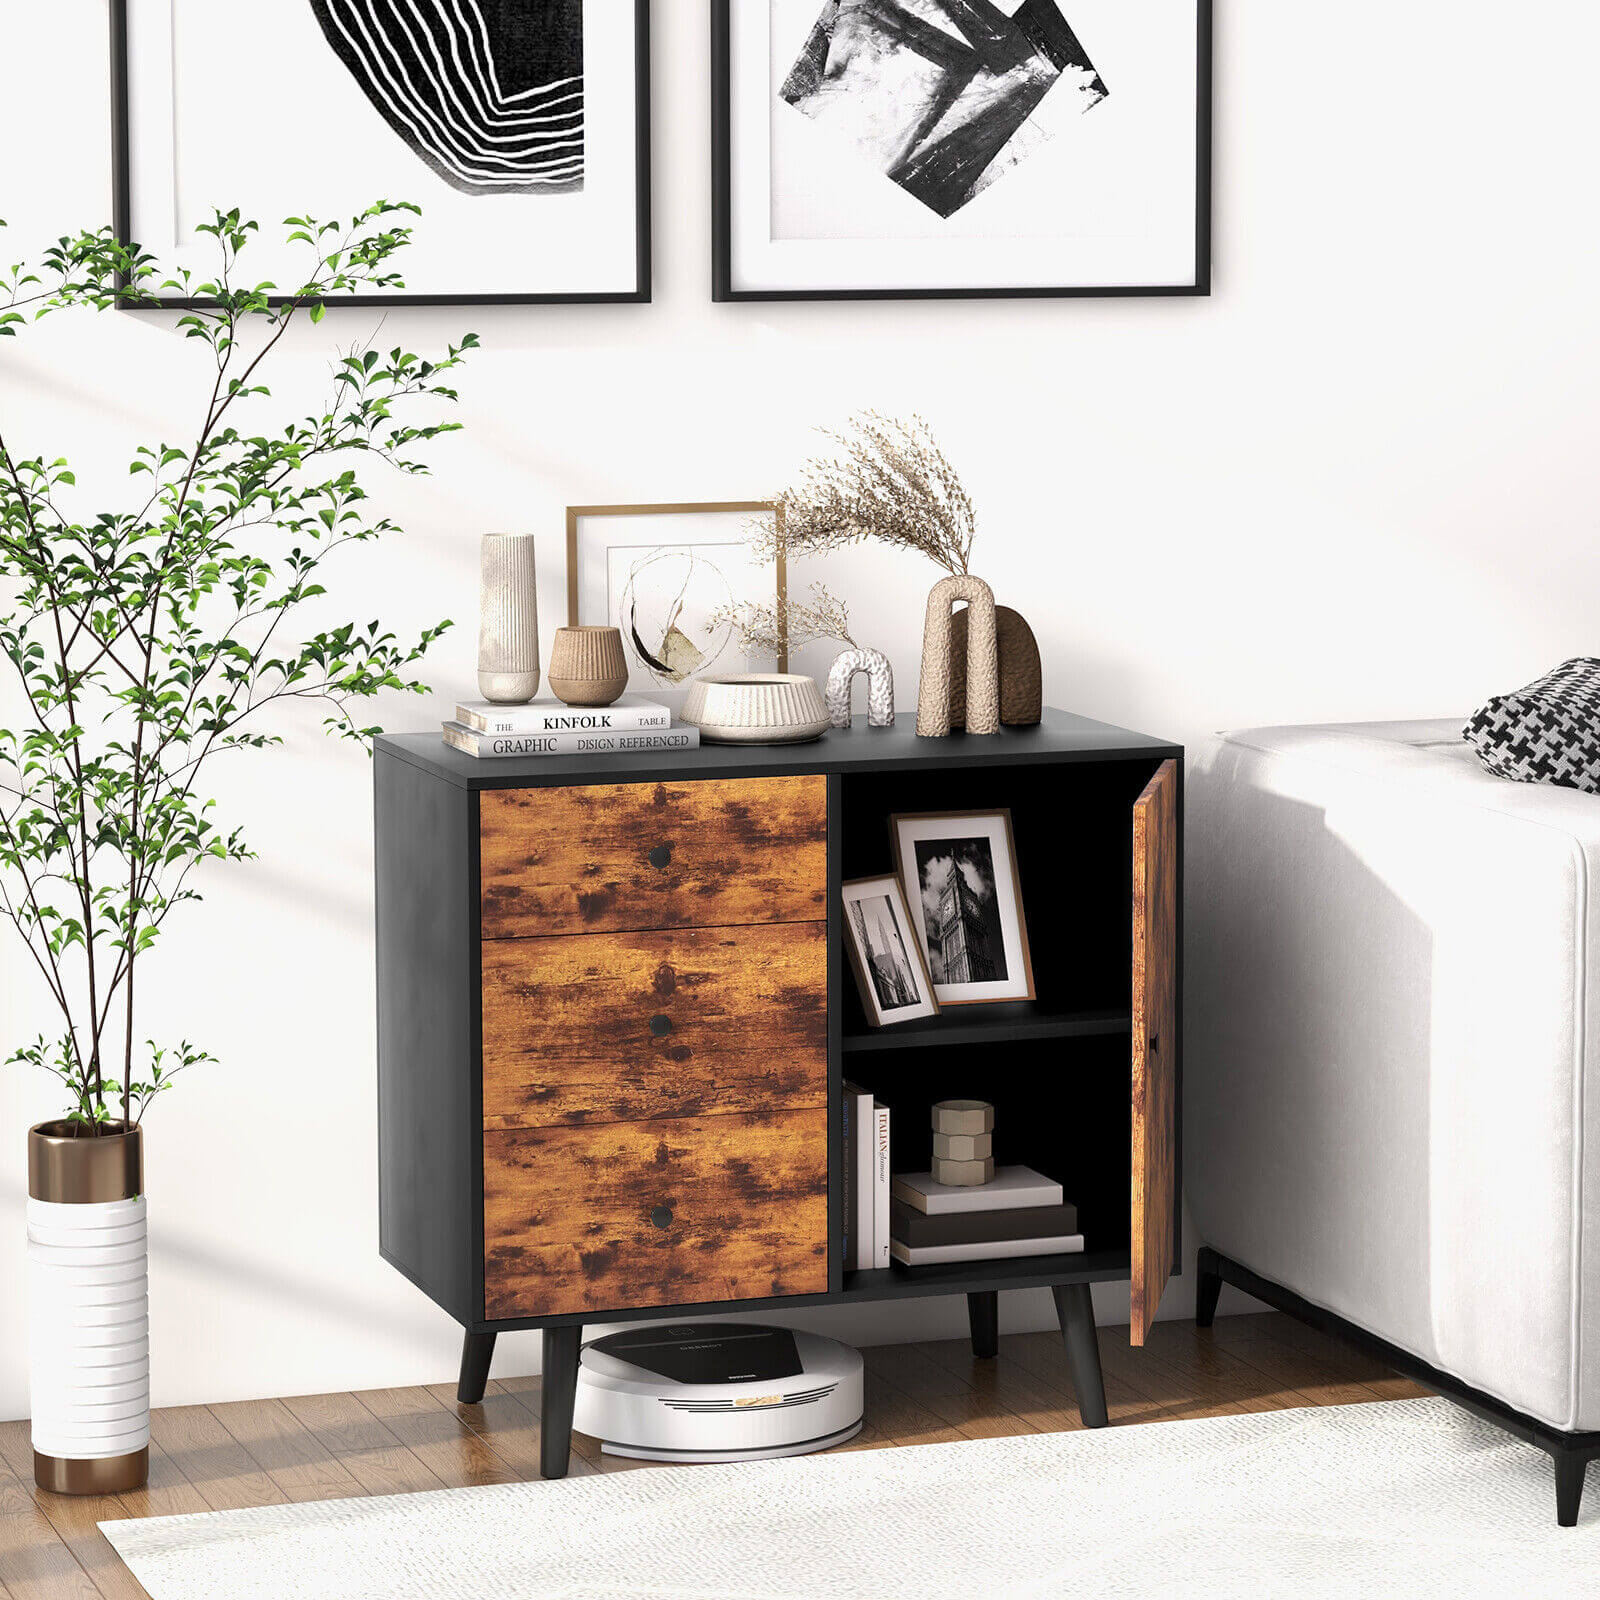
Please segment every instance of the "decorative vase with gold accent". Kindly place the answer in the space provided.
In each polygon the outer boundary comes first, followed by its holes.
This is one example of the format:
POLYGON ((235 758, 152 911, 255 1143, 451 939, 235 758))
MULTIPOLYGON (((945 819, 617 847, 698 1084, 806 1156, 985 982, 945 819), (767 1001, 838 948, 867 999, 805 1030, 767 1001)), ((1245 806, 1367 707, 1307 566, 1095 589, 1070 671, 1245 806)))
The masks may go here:
POLYGON ((28 1270, 31 1357, 30 1378, 34 1474, 40 1488, 59 1494, 109 1494, 137 1488, 147 1480, 149 1459, 149 1361, 146 1224, 141 1131, 116 1124, 97 1136, 66 1122, 47 1122, 29 1131, 28 1270))
POLYGON ((605 707, 616 701, 627 687, 628 670, 619 629, 608 625, 576 625, 559 628, 554 638, 548 676, 549 689, 565 704, 580 707, 605 707))

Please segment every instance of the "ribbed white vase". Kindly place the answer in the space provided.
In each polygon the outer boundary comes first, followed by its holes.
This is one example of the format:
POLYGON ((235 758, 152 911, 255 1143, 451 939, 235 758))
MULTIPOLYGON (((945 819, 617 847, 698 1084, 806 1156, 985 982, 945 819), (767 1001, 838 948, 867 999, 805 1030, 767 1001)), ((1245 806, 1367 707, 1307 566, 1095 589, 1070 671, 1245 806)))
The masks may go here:
POLYGON ((480 566, 481 577, 478 679, 480 691, 491 703, 524 704, 537 693, 540 681, 534 536, 530 534, 485 534, 481 539, 480 566))
POLYGON ((29 1134, 28 1267, 32 1436, 36 1483, 57 1494, 107 1494, 138 1487, 147 1477, 150 1402, 146 1203, 143 1193, 142 1137, 138 1130, 110 1129, 97 1138, 63 1122, 36 1126, 29 1134))
POLYGON ((32 1446, 37 1454, 71 1462, 121 1457, 143 1450, 149 1443, 149 1365, 146 1200, 141 1198, 97 1204, 55 1204, 30 1198, 27 1209, 31 1361, 32 1446))

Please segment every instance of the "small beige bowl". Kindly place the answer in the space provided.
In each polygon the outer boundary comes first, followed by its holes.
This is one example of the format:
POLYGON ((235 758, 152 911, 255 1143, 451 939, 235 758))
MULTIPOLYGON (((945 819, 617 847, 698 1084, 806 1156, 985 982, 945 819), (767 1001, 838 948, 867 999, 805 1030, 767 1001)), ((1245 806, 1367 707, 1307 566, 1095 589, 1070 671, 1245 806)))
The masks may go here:
POLYGON ((680 720, 698 726, 703 740, 715 743, 781 744, 813 740, 829 729, 830 719, 821 691, 813 678, 802 675, 758 674, 696 679, 689 687, 680 720))
POLYGON ((554 638, 547 680, 550 690, 565 704, 581 707, 605 707, 615 702, 627 687, 628 671, 619 629, 610 625, 567 626, 558 629, 554 638))

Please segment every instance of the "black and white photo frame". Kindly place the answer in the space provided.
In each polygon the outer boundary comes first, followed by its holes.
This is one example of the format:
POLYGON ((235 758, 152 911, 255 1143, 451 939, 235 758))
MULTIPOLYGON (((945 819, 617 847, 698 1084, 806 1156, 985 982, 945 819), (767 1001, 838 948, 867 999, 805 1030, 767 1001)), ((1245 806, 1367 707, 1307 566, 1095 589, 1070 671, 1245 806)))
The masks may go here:
POLYGON ((899 879, 892 874, 844 882, 841 886, 847 949, 868 1024, 877 1027, 924 1019, 940 1013, 930 974, 899 879))
MULTIPOLYGON (((530 6, 489 5, 483 0, 258 0, 252 5, 218 5, 215 0, 111 0, 115 223, 120 238, 154 254, 165 267, 212 270, 211 242, 193 234, 212 209, 237 207, 261 229, 248 254, 251 277, 286 284, 296 281, 294 247, 283 245, 282 219, 301 215, 344 222, 378 200, 414 202, 423 212, 399 263, 404 288, 331 298, 329 304, 433 305, 645 302, 651 298, 649 0, 545 0, 530 6)), ((158 303, 179 308, 193 302, 168 294, 158 303)))
POLYGON ((1211 0, 771 0, 758 5, 712 0, 713 296, 717 301, 1208 294, 1210 278, 1211 0))
POLYGON ((1036 999, 1010 810, 987 811, 902 814, 891 817, 891 831, 897 868, 939 1006, 1036 999))

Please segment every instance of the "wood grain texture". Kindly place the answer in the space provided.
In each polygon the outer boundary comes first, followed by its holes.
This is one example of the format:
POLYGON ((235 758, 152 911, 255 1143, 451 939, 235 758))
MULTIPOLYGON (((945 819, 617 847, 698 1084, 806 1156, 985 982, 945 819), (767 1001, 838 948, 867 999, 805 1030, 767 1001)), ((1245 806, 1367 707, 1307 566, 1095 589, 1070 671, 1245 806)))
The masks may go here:
POLYGON ((827 1094, 827 959, 826 922, 715 929, 684 929, 486 943, 482 949, 484 1126, 505 1127, 628 1121, 824 1106, 827 1094))
POLYGON ((825 1292, 827 1285, 827 1110, 822 1109, 591 1126, 487 1131, 484 1135, 485 1317, 491 1319, 825 1292))
MULTIPOLYGON (((1213 1329, 1199 1331, 1188 1320, 1160 1322, 1147 1348, 1131 1352, 1117 1329, 1103 1328, 1107 1397, 1113 1425, 1383 1398, 1386 1383, 1405 1384, 1371 1359, 1275 1313, 1219 1317, 1213 1329)), ((1075 1430, 1080 1424, 1059 1334, 1005 1334, 997 1360, 975 1361, 968 1340, 868 1350, 866 1427, 844 1450, 872 1449, 1011 1432, 1075 1430)), ((539 1469, 539 1379, 512 1378, 490 1383, 481 1406, 457 1405, 453 1382, 429 1388, 378 1391, 352 1396, 441 1481, 461 1485, 538 1479, 539 1469)), ((0 1424, 0 1594, 11 1600, 103 1600, 107 1594, 140 1593, 109 1547, 91 1542, 80 1507, 63 1506, 64 1533, 43 1513, 27 1480, 19 1481, 7 1459, 25 1463, 26 1424, 0 1424), (73 1555, 74 1540, 89 1558, 100 1586, 73 1555)), ((277 1504, 288 1498, 204 1406, 153 1412, 152 1490, 159 1475, 177 1487, 177 1499, 118 1496, 123 1509, 99 1512, 104 1517, 277 1504)), ((365 1455, 370 1445, 353 1412, 322 1399, 254 1410, 250 1435, 263 1455, 280 1465, 292 1459, 311 1482, 366 1476, 366 1468, 342 1451, 365 1455), (308 1431, 294 1412, 325 1412, 331 1425, 308 1431)), ((661 1465, 599 1455, 597 1442, 576 1435, 571 1474, 661 1469, 661 1465)))
POLYGON ((480 799, 482 936, 487 939, 593 932, 823 920, 826 910, 826 778, 820 774, 762 778, 489 790, 480 799))
POLYGON ((1134 1345, 1143 1345, 1172 1269, 1176 1172, 1176 1069, 1179 1040, 1176 1020, 1178 764, 1164 761, 1135 804, 1133 862, 1131 1338, 1134 1345))

